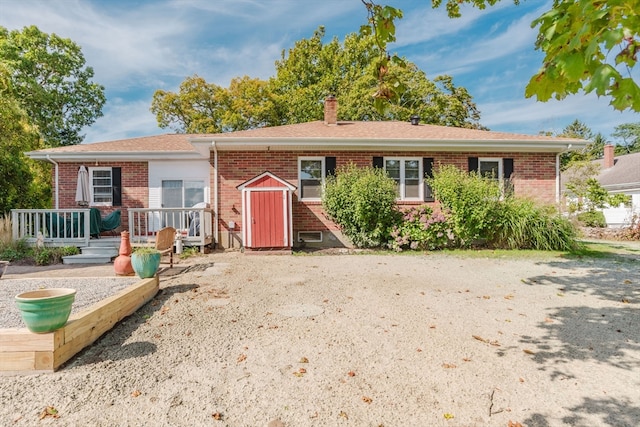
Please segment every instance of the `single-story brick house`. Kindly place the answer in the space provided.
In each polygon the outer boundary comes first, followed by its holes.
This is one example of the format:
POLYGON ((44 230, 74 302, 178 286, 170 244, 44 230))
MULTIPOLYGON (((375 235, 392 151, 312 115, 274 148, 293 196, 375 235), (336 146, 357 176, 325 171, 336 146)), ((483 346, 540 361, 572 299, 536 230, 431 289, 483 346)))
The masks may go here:
POLYGON ((205 203, 213 209, 213 234, 218 247, 292 247, 304 241, 308 246, 339 246, 348 245, 336 226, 323 215, 320 194, 324 179, 338 167, 350 163, 383 167, 398 183, 399 205, 406 206, 435 202, 422 177, 429 176, 436 164, 452 164, 465 170, 490 171, 500 177, 511 179, 515 194, 551 204, 558 202, 560 197, 559 153, 583 148, 588 141, 565 138, 525 135, 393 121, 369 122, 338 121, 337 116, 337 101, 330 96, 325 102, 325 119, 321 121, 218 134, 170 134, 41 150, 27 153, 31 158, 54 163, 54 204, 56 208, 74 208, 78 170, 83 164, 88 169, 91 179, 91 206, 98 206, 104 214, 116 209, 122 209, 123 226, 127 227, 127 208, 189 207, 197 203, 205 203))

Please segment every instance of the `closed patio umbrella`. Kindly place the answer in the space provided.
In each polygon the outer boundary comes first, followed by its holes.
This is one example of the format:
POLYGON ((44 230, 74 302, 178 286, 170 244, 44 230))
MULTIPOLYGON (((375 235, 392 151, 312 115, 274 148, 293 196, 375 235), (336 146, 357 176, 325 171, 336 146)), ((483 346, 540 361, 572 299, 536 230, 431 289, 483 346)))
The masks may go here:
POLYGON ((76 195, 75 200, 78 205, 83 206, 88 206, 90 197, 89 185, 89 177, 88 172, 84 165, 79 167, 78 174, 78 179, 77 184, 76 195))

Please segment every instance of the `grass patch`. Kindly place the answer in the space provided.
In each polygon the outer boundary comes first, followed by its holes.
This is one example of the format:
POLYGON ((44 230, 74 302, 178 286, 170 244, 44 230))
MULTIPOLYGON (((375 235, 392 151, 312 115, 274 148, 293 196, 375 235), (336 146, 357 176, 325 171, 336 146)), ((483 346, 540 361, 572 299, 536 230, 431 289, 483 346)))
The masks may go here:
POLYGON ((624 261, 635 260, 640 254, 640 245, 637 249, 630 245, 618 244, 614 242, 583 242, 577 249, 570 251, 555 251, 524 249, 447 249, 435 251, 429 251, 407 250, 400 252, 382 249, 340 249, 294 250, 292 255, 297 256, 357 255, 414 256, 422 256, 439 255, 463 258, 480 258, 526 260, 531 259, 544 260, 561 258, 577 260, 586 259, 608 259, 624 261))

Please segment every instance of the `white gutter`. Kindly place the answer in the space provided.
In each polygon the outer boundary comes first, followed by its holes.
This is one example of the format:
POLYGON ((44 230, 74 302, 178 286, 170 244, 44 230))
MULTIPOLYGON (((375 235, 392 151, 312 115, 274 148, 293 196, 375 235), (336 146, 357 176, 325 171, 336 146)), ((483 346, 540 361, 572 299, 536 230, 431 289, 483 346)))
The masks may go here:
POLYGON ((59 196, 58 192, 59 178, 59 172, 58 163, 51 159, 49 155, 48 156, 47 154, 46 159, 47 160, 55 165, 55 189, 54 193, 55 199, 55 209, 59 209, 59 196))
POLYGON ((560 155, 571 150, 573 144, 568 144, 565 151, 561 152, 556 155, 556 203, 559 209, 560 208, 561 196, 561 180, 560 159, 560 155))
POLYGON ((215 208, 214 215, 215 219, 214 230, 214 237, 217 248, 218 243, 219 233, 219 222, 218 189, 218 154, 216 145, 216 141, 211 141, 211 145, 213 149, 214 155, 214 210, 215 208))
MULTIPOLYGON (((572 142, 534 139, 526 140, 493 140, 401 139, 342 138, 268 138, 262 137, 250 138, 223 137, 217 140, 217 146, 219 151, 236 150, 325 150, 348 151, 357 150, 408 151, 420 150, 441 151, 480 151, 484 152, 497 151, 530 152, 564 152, 568 143, 578 148, 584 148, 589 141, 576 140, 572 142)), ((212 139, 205 137, 190 139, 195 144, 202 142, 207 143, 212 139)))

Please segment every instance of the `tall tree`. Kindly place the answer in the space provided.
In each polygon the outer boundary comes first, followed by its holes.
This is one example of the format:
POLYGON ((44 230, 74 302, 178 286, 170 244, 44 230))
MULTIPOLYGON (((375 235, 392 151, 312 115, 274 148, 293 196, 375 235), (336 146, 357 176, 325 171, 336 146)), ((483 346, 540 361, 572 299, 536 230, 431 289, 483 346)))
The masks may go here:
POLYGON ((320 101, 329 94, 335 94, 339 100, 339 118, 346 120, 407 120, 413 115, 419 115, 425 123, 460 127, 479 128, 480 114, 466 89, 454 85, 452 77, 442 76, 432 81, 414 64, 407 62, 401 67, 389 61, 385 73, 400 86, 405 87, 401 95, 383 111, 378 110, 372 100, 377 90, 376 61, 379 51, 372 38, 353 34, 347 35, 341 44, 337 38, 323 44, 324 28, 320 26, 311 38, 298 41, 276 64, 276 75, 271 81, 274 92, 283 98, 284 119, 288 124, 323 119, 323 108, 320 101))
POLYGON ((152 101, 151 110, 156 116, 158 124, 161 128, 169 127, 179 133, 217 133, 222 131, 223 101, 224 88, 214 84, 207 83, 204 78, 195 75, 185 79, 181 84, 178 93, 160 90, 154 93, 152 101))
POLYGON ((572 151, 561 154, 561 167, 565 171, 568 167, 577 162, 587 162, 601 158, 604 152, 604 146, 607 142, 606 138, 600 133, 594 135, 592 131, 587 125, 577 119, 564 128, 557 136, 563 137, 576 138, 591 141, 581 151, 572 151))
MULTIPOLYGON (((531 79, 525 91, 526 98, 534 96, 542 102, 553 98, 562 99, 569 95, 582 91, 610 98, 610 104, 614 109, 640 111, 640 88, 631 71, 636 66, 640 44, 640 0, 555 0, 551 9, 533 21, 531 27, 538 27, 538 36, 535 47, 545 53, 541 69, 531 79)), ((374 34, 380 49, 378 69, 384 69, 389 59, 385 47, 395 40, 395 20, 402 18, 402 11, 393 7, 379 5, 369 0, 361 0, 367 10, 369 22, 361 31, 374 34)), ((461 17, 460 5, 466 3, 481 9, 494 5, 501 0, 432 0, 433 8, 439 7, 444 3, 449 17, 461 17)), ((388 91, 384 77, 379 74, 381 87, 388 91)), ((388 97, 395 95, 393 89, 388 97)), ((513 0, 516 5, 520 0, 513 0)))
POLYGON ((0 63, 0 128, 0 183, 0 216, 15 208, 46 208, 51 199, 48 169, 46 165, 29 159, 24 155, 24 151, 42 148, 37 130, 31 123, 27 114, 21 107, 12 88, 11 81, 11 72, 5 64, 0 63))
POLYGON ((10 31, 0 26, 0 61, 11 70, 11 79, 16 98, 35 126, 47 146, 51 147, 71 145, 81 143, 84 137, 80 133, 82 128, 91 124, 102 115, 102 108, 105 102, 104 87, 92 81, 94 74, 92 67, 85 67, 85 60, 80 47, 72 41, 53 34, 42 33, 35 25, 18 30, 10 31))
POLYGON ((223 132, 267 126, 307 122, 324 118, 322 101, 329 93, 339 97, 339 117, 344 120, 408 120, 411 115, 420 115, 424 122, 442 125, 475 128, 480 128, 480 114, 467 90, 454 84, 451 77, 443 76, 431 81, 413 64, 401 67, 390 64, 387 73, 407 88, 393 106, 383 113, 374 108, 372 96, 376 90, 375 63, 378 52, 371 38, 350 33, 341 44, 336 37, 324 44, 324 27, 319 27, 311 38, 299 41, 275 63, 276 75, 267 81, 245 77, 232 79, 229 89, 208 83, 197 75, 184 80, 177 93, 159 90, 154 93, 151 109, 161 127, 170 127, 179 132, 196 133, 223 132))
POLYGON ((612 135, 614 137, 619 139, 623 142, 616 145, 616 154, 622 155, 631 153, 640 152, 640 122, 636 123, 627 123, 616 126, 612 135))

